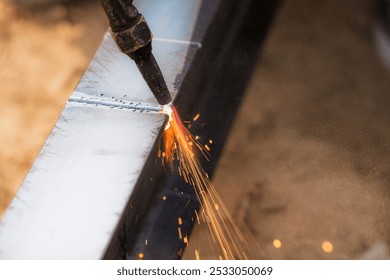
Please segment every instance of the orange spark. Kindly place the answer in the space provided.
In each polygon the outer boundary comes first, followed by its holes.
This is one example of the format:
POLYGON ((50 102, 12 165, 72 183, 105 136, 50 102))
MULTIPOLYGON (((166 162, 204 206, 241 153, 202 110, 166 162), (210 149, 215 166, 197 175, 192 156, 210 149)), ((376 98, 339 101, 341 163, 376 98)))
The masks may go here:
POLYGON ((181 228, 179 227, 178 227, 178 233, 179 239, 180 239, 184 238, 182 236, 181 228))
MULTIPOLYGON (((179 175, 185 180, 185 182, 193 187, 198 198, 200 205, 201 214, 208 227, 213 240, 218 246, 222 259, 247 259, 245 252, 247 244, 241 232, 216 191, 207 174, 203 169, 198 158, 199 156, 203 156, 208 160, 210 148, 206 145, 202 145, 199 141, 199 136, 194 136, 189 132, 180 119, 174 107, 164 106, 162 113, 169 115, 169 120, 165 128, 159 154, 163 154, 163 163, 169 165, 173 172, 175 168, 174 161, 178 162, 177 170, 179 175)), ((178 234, 180 239, 183 238, 180 227, 178 227, 178 234)), ((201 115, 197 114, 192 121, 196 121, 201 115)), ((197 211, 195 213, 198 223, 200 222, 197 211)), ((212 145, 212 139, 208 142, 212 145)))
POLYGON ((333 250, 333 245, 332 243, 328 241, 324 241, 322 244, 322 248, 324 252, 329 253, 331 253, 333 250))
POLYGON ((200 114, 197 114, 193 119, 193 121, 196 121, 200 116, 200 114))
POLYGON ((194 254, 195 252, 195 256, 196 260, 200 260, 200 256, 198 251, 196 248, 194 254))

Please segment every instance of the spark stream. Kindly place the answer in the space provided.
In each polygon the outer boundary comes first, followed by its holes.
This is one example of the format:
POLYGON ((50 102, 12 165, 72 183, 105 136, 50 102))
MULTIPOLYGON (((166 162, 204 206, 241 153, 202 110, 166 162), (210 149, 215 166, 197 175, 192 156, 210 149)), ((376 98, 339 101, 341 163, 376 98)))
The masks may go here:
POLYGON ((199 269, 178 269, 174 267, 166 269, 164 268, 142 268, 138 267, 134 268, 129 268, 121 267, 123 268, 117 269, 117 276, 144 276, 148 275, 155 276, 162 276, 166 275, 171 276, 184 276, 201 275, 201 270, 199 269))
MULTIPOLYGON (((207 225, 212 240, 219 248, 219 259, 248 259, 249 255, 248 245, 237 225, 216 191, 207 174, 203 169, 198 159, 199 156, 203 156, 208 160, 210 148, 207 144, 203 145, 199 142, 199 137, 191 134, 183 124, 178 115, 174 107, 164 106, 162 112, 170 117, 165 129, 163 136, 163 141, 159 148, 158 156, 162 159, 164 164, 170 167, 172 171, 177 171, 180 176, 185 180, 185 182, 193 187, 200 203, 200 213, 194 212, 198 223, 202 221, 207 225), (178 165, 173 164, 177 161, 178 165)), ((180 239, 184 239, 184 241, 188 246, 188 238, 181 236, 181 231, 179 226, 178 230, 180 239)), ((199 114, 194 117, 193 122, 199 118, 199 114)), ((211 139, 207 142, 210 146, 213 143, 211 139)), ((200 259, 197 253, 195 258, 200 259)))

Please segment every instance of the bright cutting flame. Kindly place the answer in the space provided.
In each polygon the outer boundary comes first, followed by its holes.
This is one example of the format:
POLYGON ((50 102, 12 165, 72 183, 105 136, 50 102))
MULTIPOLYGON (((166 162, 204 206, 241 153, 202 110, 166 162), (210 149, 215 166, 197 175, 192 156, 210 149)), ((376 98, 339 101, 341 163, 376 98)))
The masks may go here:
POLYGON ((171 125, 173 112, 172 107, 168 105, 164 105, 161 110, 161 113, 168 115, 169 119, 167 124, 165 128, 165 130, 168 130, 169 129, 171 125))
MULTIPOLYGON (((248 257, 245 252, 246 242, 242 234, 216 191, 207 174, 202 168, 197 156, 201 154, 208 160, 210 148, 204 146, 198 141, 199 137, 194 137, 185 127, 179 117, 175 108, 168 106, 164 106, 162 113, 169 115, 169 120, 165 128, 162 146, 160 147, 159 156, 163 158, 163 162, 170 166, 171 170, 175 170, 174 161, 178 161, 177 171, 187 184, 191 185, 194 189, 200 203, 200 213, 195 212, 199 224, 200 221, 199 216, 207 225, 211 234, 212 240, 218 245, 221 254, 220 258, 227 259, 247 259, 248 257)), ((195 120, 199 118, 199 114, 193 119, 195 120)), ((209 144, 213 143, 210 139, 209 144)))

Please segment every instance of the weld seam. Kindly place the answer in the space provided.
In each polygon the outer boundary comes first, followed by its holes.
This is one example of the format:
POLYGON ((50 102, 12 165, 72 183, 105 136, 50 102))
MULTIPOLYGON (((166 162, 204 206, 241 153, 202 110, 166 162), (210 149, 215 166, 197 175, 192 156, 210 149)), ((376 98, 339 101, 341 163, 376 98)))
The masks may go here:
POLYGON ((113 101, 97 100, 93 99, 77 98, 72 97, 68 99, 68 102, 75 103, 79 103, 88 105, 99 106, 122 109, 127 109, 140 112, 149 112, 158 113, 162 110, 162 106, 156 106, 145 103, 139 103, 120 101, 113 101))

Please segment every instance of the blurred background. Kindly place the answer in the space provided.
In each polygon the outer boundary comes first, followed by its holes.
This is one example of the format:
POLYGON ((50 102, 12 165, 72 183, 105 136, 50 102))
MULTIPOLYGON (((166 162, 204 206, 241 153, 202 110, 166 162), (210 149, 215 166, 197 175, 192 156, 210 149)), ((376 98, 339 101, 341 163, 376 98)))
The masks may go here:
MULTIPOLYGON (((281 4, 267 39, 213 181, 220 195, 236 219, 244 222, 255 243, 259 245, 261 257, 271 259, 389 259, 390 223, 390 71, 386 64, 386 41, 390 33, 390 26, 386 20, 386 1, 345 0, 314 1, 306 0, 285 0, 281 4)), ((77 1, 45 4, 38 0, 0 1, 0 215, 5 211, 32 164, 66 102, 94 54, 108 25, 102 9, 97 1, 77 1)), ((198 248, 201 258, 214 258, 213 253, 207 244, 201 227, 196 227, 184 258, 195 258, 194 250, 198 248)))
POLYGON ((2 213, 19 187, 60 114, 66 101, 73 91, 93 56, 108 26, 106 17, 98 1, 75 1, 64 4, 53 1, 49 4, 36 0, 21 2, 0 0, 0 134, 0 212, 2 213))

